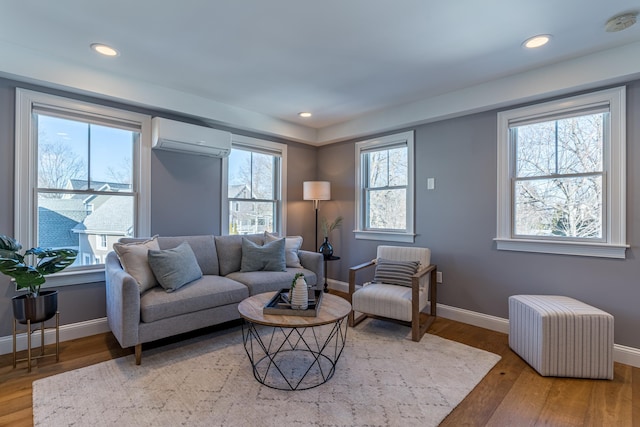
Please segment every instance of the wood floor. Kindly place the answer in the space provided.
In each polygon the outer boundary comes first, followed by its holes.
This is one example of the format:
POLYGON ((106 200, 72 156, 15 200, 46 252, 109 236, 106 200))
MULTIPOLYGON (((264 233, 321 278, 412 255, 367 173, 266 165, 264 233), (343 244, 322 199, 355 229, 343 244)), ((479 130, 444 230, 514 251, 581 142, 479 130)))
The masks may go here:
MULTIPOLYGON (((640 369, 616 363, 614 381, 548 378, 541 377, 521 359, 509 349, 507 335, 439 317, 428 331, 433 334, 501 355, 502 359, 467 397, 443 422, 443 426, 640 426, 640 369)), ((134 351, 128 349, 122 350, 112 334, 108 333, 61 343, 60 362, 56 363, 54 358, 46 358, 38 360, 30 373, 26 373, 26 361, 12 369, 12 355, 0 355, 0 426, 32 426, 32 382, 37 379, 127 355, 134 351)), ((167 344, 167 339, 152 346, 167 344)), ((197 333, 211 332, 212 328, 197 333)))

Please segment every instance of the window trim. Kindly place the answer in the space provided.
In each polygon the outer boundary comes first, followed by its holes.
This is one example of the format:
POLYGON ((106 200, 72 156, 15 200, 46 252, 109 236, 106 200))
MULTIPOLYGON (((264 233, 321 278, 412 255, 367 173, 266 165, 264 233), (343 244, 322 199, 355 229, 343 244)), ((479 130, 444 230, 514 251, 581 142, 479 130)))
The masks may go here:
POLYGON ((625 259, 626 250, 629 246, 626 242, 626 85, 605 90, 500 112, 497 116, 497 216, 496 248, 502 250, 625 259), (546 117, 552 118, 563 113, 607 104, 609 113, 609 133, 608 144, 604 147, 603 170, 606 178, 604 192, 606 196, 603 207, 604 211, 603 242, 589 242, 565 240, 555 240, 551 238, 517 238, 513 236, 513 196, 511 181, 514 152, 509 136, 509 127, 510 123, 546 117))
MULTIPOLYGON (((285 190, 287 179, 287 145, 261 139, 232 134, 232 149, 241 147, 258 152, 265 152, 280 156, 280 174, 277 178, 278 184, 275 189, 276 200, 280 200, 276 207, 276 212, 277 218, 273 220, 277 231, 282 236, 286 235, 286 216, 287 199, 285 190)), ((224 157, 222 162, 221 185, 221 218, 220 222, 221 230, 221 235, 229 235, 229 208, 228 185, 228 157, 224 157)))
POLYGON ((373 139, 357 142, 355 146, 355 222, 356 228, 353 232, 356 239, 411 243, 415 241, 415 188, 415 145, 414 130, 404 132, 373 139), (373 149, 397 144, 407 144, 407 193, 406 198, 407 204, 406 209, 407 228, 403 231, 395 231, 369 230, 365 229, 365 210, 363 198, 364 184, 364 173, 362 161, 362 154, 373 149))
MULTIPOLYGON (((34 130, 32 113, 34 105, 45 106, 58 111, 71 113, 76 112, 84 116, 92 116, 104 120, 110 118, 139 125, 140 129, 140 142, 134 149, 133 159, 135 175, 133 192, 137 194, 135 206, 136 235, 141 236, 149 236, 151 219, 151 117, 146 115, 20 88, 16 88, 15 112, 15 173, 14 196, 14 237, 26 247, 34 247, 36 239, 35 230, 37 218, 35 201, 37 186, 37 177, 36 136, 34 130)), ((96 266, 86 266, 49 275, 43 288, 99 282, 105 281, 104 265, 100 264, 96 266)))

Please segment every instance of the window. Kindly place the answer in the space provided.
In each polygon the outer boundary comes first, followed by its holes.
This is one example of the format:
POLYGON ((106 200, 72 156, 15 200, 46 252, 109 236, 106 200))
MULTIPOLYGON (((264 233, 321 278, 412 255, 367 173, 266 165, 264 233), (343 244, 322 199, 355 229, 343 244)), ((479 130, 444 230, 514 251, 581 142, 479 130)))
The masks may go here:
POLYGON ((87 283, 104 280, 103 255, 109 250, 108 243, 124 236, 148 236, 150 232, 150 120, 148 116, 26 90, 16 89, 16 153, 15 222, 16 238, 26 247, 77 248, 79 254, 74 264, 62 272, 48 278, 47 284, 51 286, 79 283, 87 283))
POLYGON ((101 234, 96 236, 96 242, 97 248, 102 249, 108 249, 107 243, 107 235, 105 234, 101 234))
POLYGON ((365 239, 404 242, 414 242, 414 136, 412 131, 360 142, 356 144, 356 214, 357 228, 354 235, 358 239, 365 239))
POLYGON ((498 227, 496 240, 498 249, 603 257, 624 258, 626 249, 625 214, 626 161, 625 156, 625 88, 622 87, 498 113, 498 227))
POLYGON ((227 201, 223 203, 222 224, 223 233, 234 234, 245 234, 260 233, 266 231, 279 233, 284 235, 285 213, 283 208, 286 202, 283 192, 282 183, 286 181, 286 145, 252 138, 233 135, 231 154, 223 162, 223 196, 227 201))

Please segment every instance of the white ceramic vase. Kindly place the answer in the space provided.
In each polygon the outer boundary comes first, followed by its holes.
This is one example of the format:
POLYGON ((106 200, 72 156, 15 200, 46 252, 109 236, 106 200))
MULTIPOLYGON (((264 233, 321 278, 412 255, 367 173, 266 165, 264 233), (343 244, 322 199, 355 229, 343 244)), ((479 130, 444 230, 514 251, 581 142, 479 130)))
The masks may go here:
POLYGON ((308 307, 308 292, 306 280, 302 277, 298 277, 296 281, 294 286, 291 291, 291 308, 293 309, 306 310, 308 307))

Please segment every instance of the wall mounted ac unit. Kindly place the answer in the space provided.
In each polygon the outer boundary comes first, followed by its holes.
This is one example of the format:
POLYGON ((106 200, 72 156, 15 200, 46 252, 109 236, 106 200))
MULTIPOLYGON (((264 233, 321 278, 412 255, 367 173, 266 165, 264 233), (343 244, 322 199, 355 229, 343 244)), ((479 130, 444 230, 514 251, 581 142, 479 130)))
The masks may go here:
POLYGON ((213 157, 227 157, 230 153, 232 136, 230 132, 180 122, 158 117, 152 119, 152 148, 213 157))

